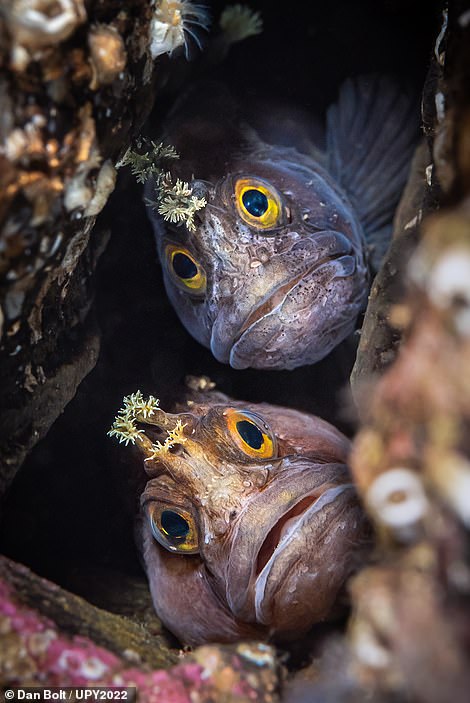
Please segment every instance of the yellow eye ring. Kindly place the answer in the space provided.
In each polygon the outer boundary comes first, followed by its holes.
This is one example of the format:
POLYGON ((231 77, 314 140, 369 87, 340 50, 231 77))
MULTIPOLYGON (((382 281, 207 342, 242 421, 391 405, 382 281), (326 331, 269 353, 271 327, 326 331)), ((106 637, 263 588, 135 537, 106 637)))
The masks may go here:
POLYGON ((201 294, 205 293, 207 280, 204 270, 198 263, 193 256, 187 249, 173 245, 167 245, 165 252, 166 256, 168 269, 173 279, 181 289, 194 294, 201 294))
POLYGON ((265 459, 273 458, 277 453, 276 438, 266 423, 257 415, 249 411, 239 411, 229 407, 224 413, 227 427, 231 437, 240 450, 252 458, 265 459))
POLYGON ((258 229, 270 229, 279 225, 282 217, 282 207, 280 198, 274 188, 267 183, 258 179, 246 178, 240 178, 235 185, 235 200, 238 212, 241 218, 249 225, 258 229))
POLYGON ((174 507, 165 505, 153 504, 150 509, 149 514, 150 526, 154 537, 163 547, 169 551, 187 554, 197 553, 199 550, 199 542, 198 533, 194 518, 191 513, 179 507, 174 507))

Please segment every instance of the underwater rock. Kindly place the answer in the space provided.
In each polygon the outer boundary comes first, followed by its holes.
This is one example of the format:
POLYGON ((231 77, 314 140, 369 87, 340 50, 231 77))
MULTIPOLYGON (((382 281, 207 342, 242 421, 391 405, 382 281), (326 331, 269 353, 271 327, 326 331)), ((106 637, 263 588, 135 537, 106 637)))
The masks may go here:
POLYGON ((417 147, 411 167, 408 182, 395 215, 392 241, 372 285, 367 308, 361 330, 356 359, 351 375, 351 384, 353 392, 360 397, 362 383, 369 385, 394 361, 400 345, 402 328, 406 320, 406 308, 401 306, 406 277, 406 271, 402 265, 416 247, 419 237, 419 225, 423 215, 423 211, 427 210, 430 197, 430 189, 425 177, 425 172, 431 162, 431 156, 427 143, 423 142, 417 147))
POLYGON ((373 695, 388 693, 397 696, 399 700, 406 700, 411 695, 413 700, 437 703, 450 700, 460 703, 467 701, 470 684, 470 673, 468 669, 468 651, 465 646, 465 626, 461 620, 463 610, 459 614, 443 596, 443 584, 439 582, 439 567, 435 550, 431 545, 420 544, 387 566, 364 570, 353 582, 352 591, 355 607, 349 630, 349 635, 353 658, 349 665, 351 674, 373 695))
POLYGON ((275 703, 278 699, 279 671, 274 652, 269 646, 242 642, 232 647, 204 647, 178 659, 176 653, 167 649, 160 638, 144 638, 142 630, 125 619, 99 610, 11 561, 1 558, 0 563, 0 685, 5 686, 25 685, 58 686, 101 686, 137 687, 140 701, 155 700, 191 703, 196 699, 202 703, 218 700, 229 700, 234 703, 243 703, 248 700, 258 703, 275 703))
MULTIPOLYGON (((375 314, 400 318, 402 339, 392 364, 385 369, 375 362, 374 336, 361 347, 361 366, 383 373, 370 384, 357 379, 355 391, 363 422, 353 444, 351 463, 356 485, 377 531, 377 564, 352 579, 353 613, 349 630, 352 677, 375 696, 390 695, 427 702, 467 701, 470 686, 468 633, 470 574, 468 531, 470 526, 470 447, 467 434, 470 421, 470 155, 464 147, 470 138, 468 82, 470 23, 462 21, 464 3, 451 3, 446 29, 447 51, 437 53, 443 74, 438 89, 443 91, 442 115, 435 111, 436 134, 445 119, 454 136, 445 155, 444 183, 442 166, 426 169, 426 180, 437 178, 441 191, 439 212, 423 211, 413 251, 401 266, 404 285, 398 309, 392 288, 374 301, 375 314)), ((432 112, 426 102, 440 96, 428 93, 424 102, 424 114, 432 112)), ((433 163, 436 167, 436 142, 434 138, 433 163)))
MULTIPOLYGON (((18 600, 19 613, 34 609, 39 620, 47 618, 50 626, 64 632, 67 636, 80 639, 87 638, 94 646, 103 648, 113 653, 117 659, 155 668, 167 667, 178 662, 175 650, 170 650, 161 634, 151 634, 143 627, 132 622, 129 618, 117 615, 89 604, 86 600, 67 591, 47 580, 38 576, 28 568, 4 557, 0 557, 0 578, 3 590, 3 601, 2 612, 4 616, 8 615, 8 603, 11 598, 18 600)), ((18 636, 23 636, 29 617, 25 615, 23 624, 19 626, 18 636)))
POLYGON ((0 445, 0 493, 4 492, 28 451, 45 433, 73 395, 81 379, 95 366, 99 338, 88 315, 92 299, 92 278, 98 256, 106 245, 108 233, 98 229, 91 235, 96 218, 114 188, 116 173, 114 164, 137 133, 152 106, 155 90, 154 67, 150 52, 151 6, 146 0, 135 0, 122 9, 113 2, 85 3, 81 0, 7 0, 0 14, 1 97, 0 206, 0 333, 0 423, 3 429, 0 445))

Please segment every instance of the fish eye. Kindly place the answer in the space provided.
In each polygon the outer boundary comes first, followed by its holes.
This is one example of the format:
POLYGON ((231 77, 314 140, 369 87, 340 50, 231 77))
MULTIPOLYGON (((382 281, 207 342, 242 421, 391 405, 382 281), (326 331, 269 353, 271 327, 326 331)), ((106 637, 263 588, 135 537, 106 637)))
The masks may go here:
POLYGON ((231 408, 223 412, 229 433, 231 437, 239 448, 246 454, 251 457, 265 459, 273 458, 277 453, 276 438, 271 430, 261 417, 249 411, 238 411, 235 409, 231 408))
POLYGON ((267 196, 261 190, 255 189, 248 189, 243 192, 242 201, 244 207, 253 217, 260 217, 265 214, 269 206, 269 202, 267 196))
POLYGON ((204 270, 189 251, 184 248, 169 244, 166 248, 166 257, 168 269, 173 279, 181 289, 191 293, 200 295, 204 293, 206 288, 206 276, 204 270))
POLYGON ((238 212, 242 219, 249 225, 258 229, 270 229, 279 225, 282 217, 282 207, 280 197, 274 188, 267 183, 259 179, 245 178, 239 178, 235 185, 235 200, 238 212))
POLYGON ((178 507, 171 508, 167 506, 162 506, 155 504, 151 509, 149 517, 152 533, 156 540, 165 548, 170 551, 189 554, 198 552, 198 546, 199 542, 197 530, 194 519, 191 513, 178 507))

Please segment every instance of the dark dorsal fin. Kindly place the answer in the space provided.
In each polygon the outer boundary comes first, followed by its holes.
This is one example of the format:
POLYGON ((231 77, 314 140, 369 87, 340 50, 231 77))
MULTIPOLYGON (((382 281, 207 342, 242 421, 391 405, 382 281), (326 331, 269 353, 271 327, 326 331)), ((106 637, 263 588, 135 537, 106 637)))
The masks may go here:
POLYGON ((377 246, 388 244, 394 212, 407 179, 411 159, 419 134, 419 105, 416 97, 392 78, 385 76, 366 76, 347 80, 341 87, 337 102, 327 110, 327 135, 328 169, 332 175, 348 194, 362 222, 368 243, 377 246))

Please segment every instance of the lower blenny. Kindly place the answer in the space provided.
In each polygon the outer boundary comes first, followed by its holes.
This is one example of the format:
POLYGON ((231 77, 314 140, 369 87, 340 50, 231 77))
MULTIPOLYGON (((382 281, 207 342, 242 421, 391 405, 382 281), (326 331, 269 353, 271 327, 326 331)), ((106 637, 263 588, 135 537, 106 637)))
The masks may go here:
MULTIPOLYGON (((254 99, 234 99, 223 86, 212 83, 194 86, 175 106, 158 138, 173 146, 181 156, 169 165, 172 176, 178 179, 174 197, 150 212, 167 293, 185 328, 202 344, 211 349, 216 359, 235 368, 290 369, 319 361, 355 330, 367 303, 370 279, 389 243, 394 212, 408 175, 410 159, 419 134, 417 101, 387 77, 348 79, 340 90, 338 100, 328 109, 324 131, 313 116, 280 102, 258 105, 254 99), (191 218, 183 216, 185 194, 191 218)), ((155 199, 155 182, 150 179, 145 187, 147 200, 155 199)))
POLYGON ((363 561, 369 546, 369 528, 346 465, 350 441, 328 422, 307 413, 268 404, 243 403, 214 392, 194 392, 177 413, 165 413, 152 396, 146 400, 140 392, 127 396, 110 432, 122 442, 133 442, 143 460, 146 484, 141 497, 137 534, 155 608, 162 621, 184 644, 194 645, 212 641, 227 642, 249 637, 289 640, 307 632, 315 624, 338 616, 344 598, 346 580, 363 561))

